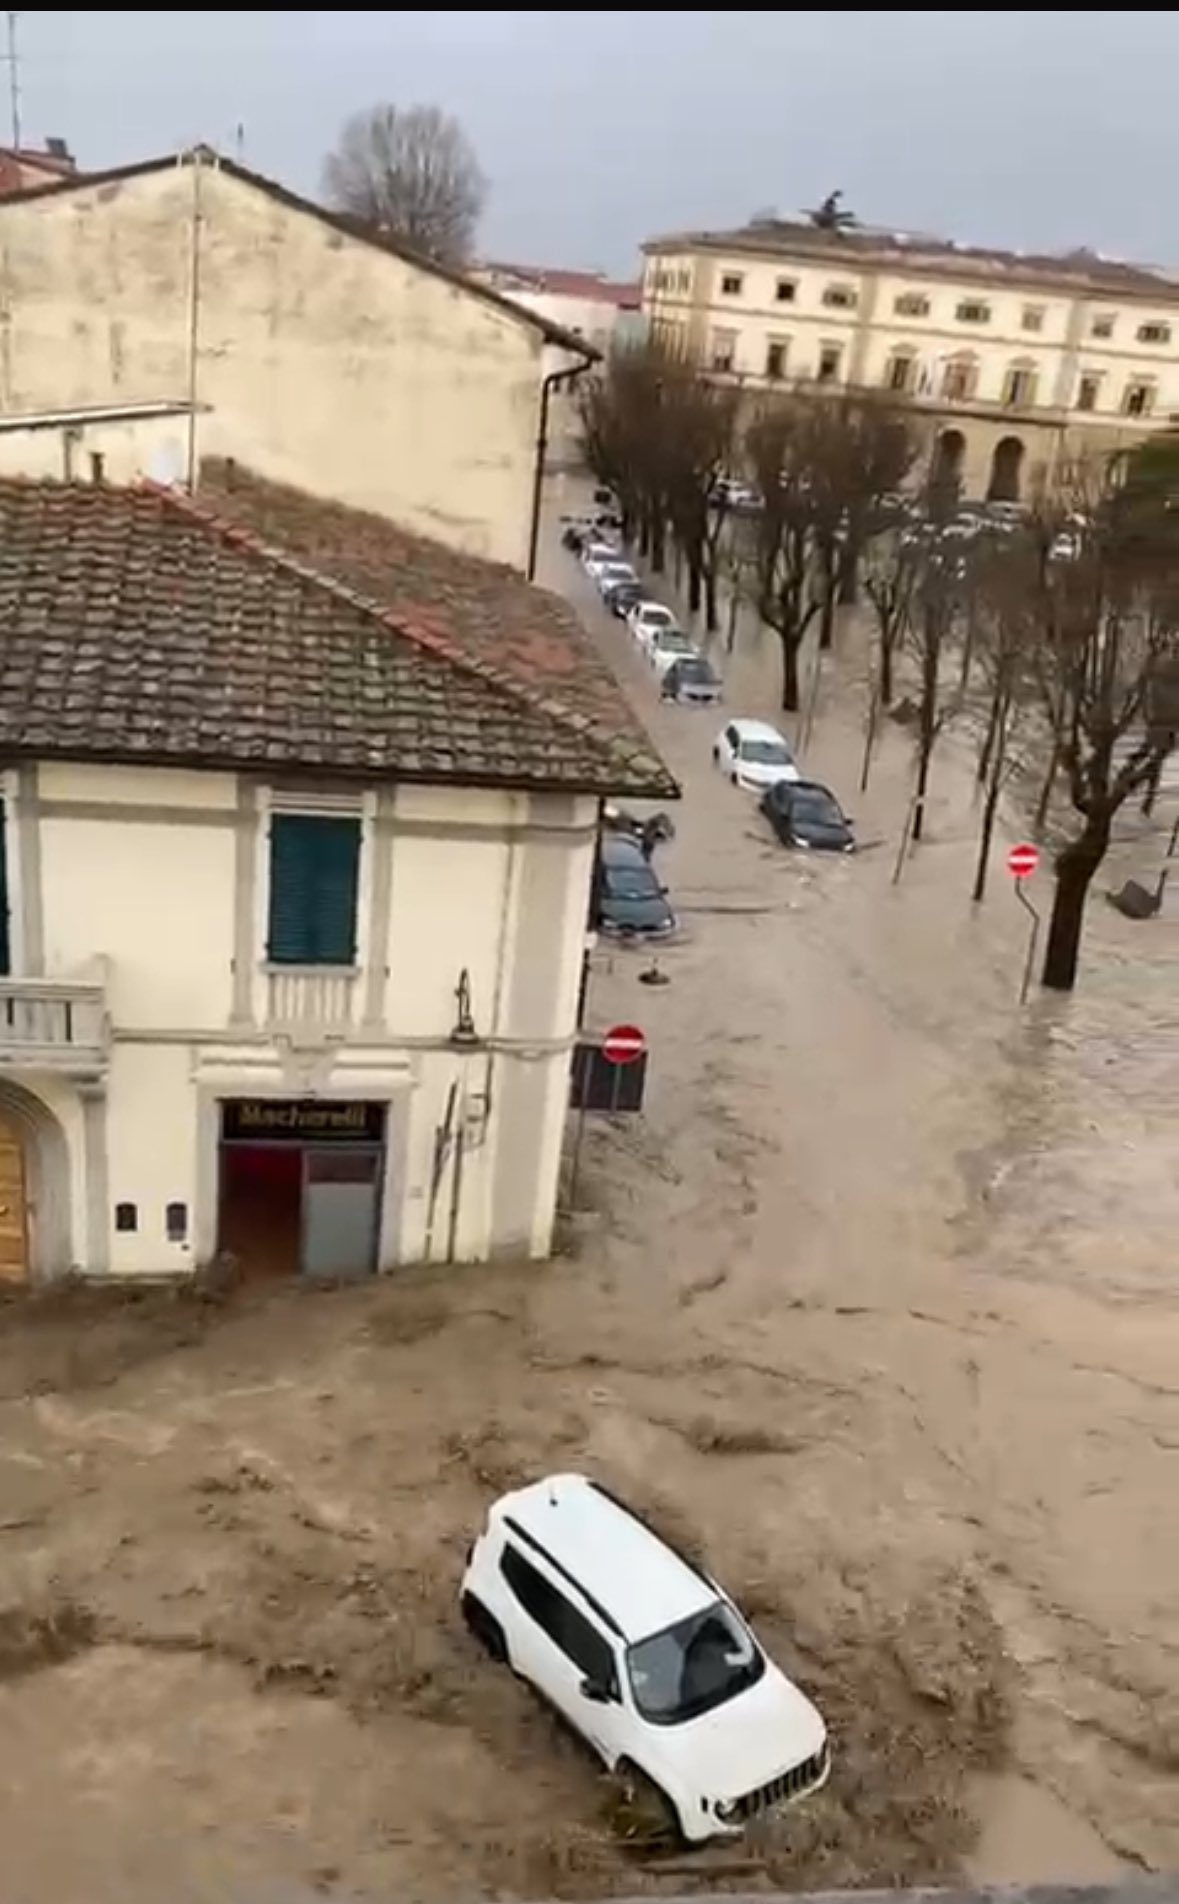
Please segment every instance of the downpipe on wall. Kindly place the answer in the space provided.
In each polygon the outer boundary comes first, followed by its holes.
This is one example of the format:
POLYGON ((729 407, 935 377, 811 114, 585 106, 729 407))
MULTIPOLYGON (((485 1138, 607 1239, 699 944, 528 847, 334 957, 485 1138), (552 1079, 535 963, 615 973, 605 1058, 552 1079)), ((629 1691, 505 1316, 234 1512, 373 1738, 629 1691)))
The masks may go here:
POLYGON ((549 418, 552 393, 565 381, 571 384, 588 370, 596 359, 588 357, 576 365, 550 373, 542 379, 541 398, 535 452, 529 543, 526 579, 531 582, 535 579, 542 507, 549 418))

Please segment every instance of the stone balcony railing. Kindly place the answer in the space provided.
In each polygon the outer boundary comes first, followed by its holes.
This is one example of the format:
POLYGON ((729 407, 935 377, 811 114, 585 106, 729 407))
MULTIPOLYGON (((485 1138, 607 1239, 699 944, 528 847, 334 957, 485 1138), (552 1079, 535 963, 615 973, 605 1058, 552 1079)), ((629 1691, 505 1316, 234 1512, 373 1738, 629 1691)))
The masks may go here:
POLYGON ((109 1058, 110 1031, 105 982, 99 977, 75 980, 22 977, 0 978, 0 1071, 33 1068, 56 1070, 80 1077, 99 1076, 106 1072, 109 1058))

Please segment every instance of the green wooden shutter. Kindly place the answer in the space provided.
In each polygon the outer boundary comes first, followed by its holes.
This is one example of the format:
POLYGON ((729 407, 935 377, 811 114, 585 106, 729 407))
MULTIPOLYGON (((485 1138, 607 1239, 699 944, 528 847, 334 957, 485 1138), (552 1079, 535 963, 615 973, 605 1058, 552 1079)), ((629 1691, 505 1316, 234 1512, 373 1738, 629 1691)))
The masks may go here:
POLYGON ((10 972, 9 898, 7 872, 7 813, 4 803, 0 800, 0 975, 7 976, 10 972))
POLYGON ((269 929, 267 955, 271 963, 352 965, 356 951, 356 916, 361 828, 357 819, 277 814, 271 820, 269 929))

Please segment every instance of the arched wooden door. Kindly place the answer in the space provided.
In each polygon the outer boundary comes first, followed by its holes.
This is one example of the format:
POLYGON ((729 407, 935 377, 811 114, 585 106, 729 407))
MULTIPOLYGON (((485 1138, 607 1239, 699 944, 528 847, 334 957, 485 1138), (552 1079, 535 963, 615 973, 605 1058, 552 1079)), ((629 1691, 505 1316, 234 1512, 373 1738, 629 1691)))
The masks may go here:
POLYGON ((11 1121, 0 1115, 0 1282, 25 1281, 28 1273, 28 1233, 25 1156, 21 1132, 11 1121))

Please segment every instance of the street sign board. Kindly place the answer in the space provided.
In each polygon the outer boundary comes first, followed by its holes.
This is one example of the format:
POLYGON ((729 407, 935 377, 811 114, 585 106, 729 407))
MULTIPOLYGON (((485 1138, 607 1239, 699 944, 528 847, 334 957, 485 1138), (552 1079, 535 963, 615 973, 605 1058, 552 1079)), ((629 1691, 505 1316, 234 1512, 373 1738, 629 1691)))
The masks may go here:
POLYGON ((1018 881, 1028 878, 1038 867, 1040 856, 1039 849, 1032 843, 1021 843, 1010 847, 1007 856, 1007 868, 1012 877, 1018 881))
POLYGON ((601 1039, 601 1051, 607 1062, 616 1065, 632 1064, 645 1055, 646 1041, 642 1030, 633 1025, 623 1024, 612 1027, 601 1039))
POLYGON ((570 1105, 575 1111, 614 1114, 639 1114, 643 1109, 648 1059, 646 1050, 639 1060, 622 1065, 606 1060, 600 1044, 588 1041, 575 1045, 571 1072, 570 1105))

